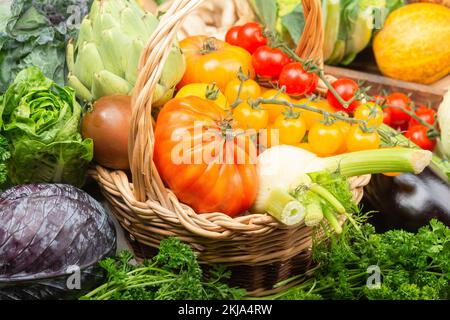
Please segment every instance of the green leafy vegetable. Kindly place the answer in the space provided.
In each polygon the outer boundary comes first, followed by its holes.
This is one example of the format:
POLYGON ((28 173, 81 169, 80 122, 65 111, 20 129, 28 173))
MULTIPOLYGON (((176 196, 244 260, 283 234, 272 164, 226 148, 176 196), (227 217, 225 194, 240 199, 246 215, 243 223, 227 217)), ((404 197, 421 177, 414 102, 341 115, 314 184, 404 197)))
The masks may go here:
POLYGON ((278 10, 278 6, 277 2, 280 2, 280 0, 250 0, 249 2, 253 8, 258 18, 269 30, 274 31, 276 30, 277 22, 278 10))
POLYGON ((334 50, 335 44, 338 40, 340 22, 341 14, 341 0, 322 0, 322 7, 324 27, 325 36, 324 41, 324 49, 323 47, 324 59, 326 60, 330 58, 334 50))
POLYGON ((4 137, 0 135, 0 186, 0 190, 4 188, 1 187, 7 180, 8 175, 7 164, 8 159, 9 161, 10 156, 9 145, 8 141, 4 137))
POLYGON ((283 35, 283 39, 287 40, 289 43, 290 39, 294 43, 298 43, 300 39, 303 32, 305 22, 304 19, 303 8, 301 5, 297 5, 291 12, 281 17, 281 34, 283 35))
POLYGON ((65 47, 66 41, 77 33, 77 26, 87 11, 91 1, 87 0, 42 0, 38 1, 28 0, 13 0, 9 11, 4 7, 0 8, 0 16, 5 16, 0 27, 0 92, 4 92, 12 81, 20 71, 30 66, 37 66, 43 71, 44 75, 62 85, 65 81, 65 47))
POLYGON ((383 234, 376 234, 374 227, 369 224, 364 224, 359 232, 347 224, 339 239, 333 239, 330 244, 323 242, 316 244, 313 251, 314 259, 320 266, 311 271, 312 278, 298 286, 274 297, 284 299, 391 299, 400 300, 423 299, 450 299, 450 229, 436 220, 432 220, 429 226, 423 228, 416 234, 400 230, 393 230, 383 234), (379 267, 381 284, 377 285, 368 280, 375 270, 379 267), (369 287, 367 283, 374 285, 369 287))
POLYGON ((120 253, 116 259, 106 259, 99 264, 108 272, 108 282, 86 295, 81 299, 102 300, 198 300, 214 299, 218 300, 229 299, 239 299, 245 295, 245 290, 232 288, 222 282, 230 277, 230 273, 225 271, 224 267, 214 266, 209 272, 209 278, 205 280, 194 253, 188 245, 181 243, 178 238, 169 238, 161 242, 159 252, 153 259, 149 260, 138 266, 131 264, 132 254, 126 251, 120 253))
POLYGON ((11 158, 8 164, 9 178, 13 184, 23 184, 43 182, 59 182, 80 186, 84 183, 87 167, 93 156, 93 142, 89 139, 83 140, 79 131, 82 108, 76 101, 74 91, 68 87, 62 87, 46 77, 37 67, 31 67, 20 72, 3 97, 0 107, 0 124, 1 132, 8 141, 11 147, 11 158))
MULTIPOLYGON (((381 28, 388 13, 404 4, 405 0, 321 0, 323 27, 325 31, 324 46, 324 60, 329 64, 349 64, 355 59, 356 55, 369 45, 373 32, 377 29, 381 28)), ((305 20, 302 6, 298 1, 290 0, 278 0, 278 21, 277 30, 285 41, 292 45, 297 44, 300 38, 304 28, 305 20)), ((258 14, 263 23, 267 23, 267 13, 264 15, 258 14)))

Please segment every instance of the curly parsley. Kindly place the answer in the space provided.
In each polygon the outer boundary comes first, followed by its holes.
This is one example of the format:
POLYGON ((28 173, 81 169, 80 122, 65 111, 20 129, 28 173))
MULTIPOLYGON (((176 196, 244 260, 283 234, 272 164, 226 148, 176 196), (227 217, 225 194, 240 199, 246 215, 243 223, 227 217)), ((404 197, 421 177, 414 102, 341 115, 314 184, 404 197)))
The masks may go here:
POLYGON ((245 295, 245 290, 232 288, 223 282, 230 278, 231 274, 220 266, 213 266, 208 273, 209 277, 206 281, 194 253, 188 245, 181 243, 178 238, 170 238, 161 242, 159 252, 153 259, 146 261, 141 265, 131 264, 132 254, 126 251, 120 252, 115 259, 109 258, 99 263, 108 272, 108 282, 86 295, 80 299, 105 300, 208 300, 239 299, 245 295))
POLYGON ((320 266, 311 271, 312 278, 300 285, 273 298, 288 299, 377 299, 402 300, 450 299, 450 229, 437 220, 432 220, 429 225, 421 229, 415 234, 400 230, 394 230, 381 234, 376 234, 374 228, 369 224, 363 225, 360 232, 347 224, 341 237, 328 243, 323 242, 316 245, 314 249, 314 259, 320 266), (369 275, 368 270, 369 266, 377 266, 381 272, 381 285, 377 288, 370 288, 366 285, 369 275))

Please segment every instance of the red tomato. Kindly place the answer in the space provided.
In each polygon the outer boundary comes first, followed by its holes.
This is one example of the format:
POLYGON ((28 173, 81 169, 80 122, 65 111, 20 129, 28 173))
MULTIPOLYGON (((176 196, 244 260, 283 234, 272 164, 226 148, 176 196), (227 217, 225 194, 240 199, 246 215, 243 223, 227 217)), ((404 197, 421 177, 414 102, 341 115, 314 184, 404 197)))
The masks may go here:
MULTIPOLYGON (((332 86, 342 99, 347 102, 351 100, 357 92, 359 88, 358 84, 354 81, 349 79, 342 78, 334 82, 332 86)), ((329 90, 327 94, 327 99, 330 104, 336 109, 349 113, 353 113, 356 108, 360 105, 360 102, 357 100, 354 101, 346 108, 342 105, 330 90, 329 90)))
POLYGON ((302 63, 298 62, 293 62, 284 66, 280 75, 279 80, 279 84, 286 87, 286 93, 290 95, 297 96, 301 96, 307 94, 313 93, 316 89, 318 84, 319 79, 317 75, 313 73, 309 73, 304 70, 302 63))
POLYGON ((254 22, 250 22, 242 26, 239 31, 237 37, 238 45, 253 54, 258 48, 267 44, 268 40, 264 37, 262 27, 258 23, 254 22))
POLYGON ((172 99, 162 108, 158 116, 155 129, 154 160, 159 173, 165 182, 182 202, 191 206, 197 213, 222 212, 232 217, 249 209, 255 200, 258 186, 257 157, 256 148, 250 137, 237 130, 233 122, 229 122, 227 113, 212 101, 193 96, 172 99))
MULTIPOLYGON (((417 117, 418 117, 428 124, 433 125, 436 123, 436 112, 432 109, 422 105, 418 107, 415 113, 417 117)), ((409 125, 411 127, 417 125, 421 125, 421 123, 417 120, 415 118, 411 118, 409 125)))
POLYGON ((436 145, 436 140, 431 140, 428 136, 428 128, 424 126, 420 125, 417 125, 410 127, 406 133, 405 132, 405 136, 418 146, 423 149, 431 151, 433 151, 436 145))
POLYGON ((225 37, 225 41, 230 44, 235 46, 239 46, 238 35, 239 32, 242 27, 240 26, 234 26, 229 29, 225 37))
POLYGON ((260 76, 266 78, 274 78, 278 79, 283 68, 287 64, 291 61, 288 55, 281 50, 276 48, 273 49, 267 46, 262 46, 257 49, 253 54, 252 63, 256 73, 260 76))
POLYGON ((410 98, 406 95, 402 93, 393 93, 387 97, 387 102, 386 102, 388 106, 391 110, 391 122, 392 126, 404 128, 405 124, 407 124, 411 117, 406 113, 398 108, 402 108, 406 110, 411 110, 410 106, 411 102, 410 98))
POLYGON ((376 95, 372 97, 371 101, 375 102, 379 105, 382 106, 386 101, 386 97, 380 95, 376 95))
POLYGON ((384 120, 383 118, 383 123, 390 126, 392 121, 392 112, 390 108, 384 108, 383 110, 383 114, 384 120))

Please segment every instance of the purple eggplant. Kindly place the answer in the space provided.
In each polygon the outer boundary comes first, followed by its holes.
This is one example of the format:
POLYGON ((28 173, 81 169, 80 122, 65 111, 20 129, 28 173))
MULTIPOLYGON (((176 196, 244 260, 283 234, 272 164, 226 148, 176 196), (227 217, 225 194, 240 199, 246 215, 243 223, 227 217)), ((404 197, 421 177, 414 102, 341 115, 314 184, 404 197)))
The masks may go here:
POLYGON ((374 175, 371 180, 370 184, 365 188, 365 195, 363 203, 365 211, 369 210, 378 211, 373 213, 370 221, 375 227, 378 233, 393 229, 401 229, 412 232, 416 232, 420 228, 428 224, 431 219, 435 218, 441 221, 450 227, 450 186, 430 169, 428 167, 421 175, 408 174, 402 174, 395 177, 390 177, 383 175, 374 175))

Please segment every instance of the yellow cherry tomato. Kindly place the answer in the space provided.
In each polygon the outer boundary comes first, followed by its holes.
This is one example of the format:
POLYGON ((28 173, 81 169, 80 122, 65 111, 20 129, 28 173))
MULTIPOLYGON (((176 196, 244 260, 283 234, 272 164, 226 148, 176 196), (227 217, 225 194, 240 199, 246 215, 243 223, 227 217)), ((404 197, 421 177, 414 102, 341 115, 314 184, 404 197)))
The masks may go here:
MULTIPOLYGON (((247 101, 249 99, 257 99, 261 94, 261 89, 259 85, 256 81, 249 79, 243 83, 240 95, 240 99, 243 101, 247 101)), ((226 86, 225 95, 230 104, 236 101, 241 83, 241 81, 237 78, 230 81, 226 86)))
POLYGON ((382 108, 374 103, 375 102, 368 102, 366 103, 361 105, 355 110, 354 117, 355 119, 362 120, 366 121, 369 128, 377 128, 383 124, 384 117, 382 108))
POLYGON ((269 88, 264 86, 260 86, 261 92, 261 96, 265 94, 267 91, 272 90, 272 88, 269 88))
MULTIPOLYGON (((312 107, 332 113, 335 113, 336 111, 326 100, 310 101, 308 99, 304 98, 297 101, 298 104, 305 104, 312 107)), ((325 119, 324 118, 320 113, 318 113, 311 111, 305 110, 303 111, 302 112, 302 118, 304 118, 306 123, 307 129, 307 130, 311 129, 313 125, 325 119)))
POLYGON ((227 100, 225 96, 218 87, 212 84, 200 83, 192 83, 194 84, 189 84, 181 88, 176 95, 176 98, 182 98, 190 96, 194 96, 199 97, 206 100, 214 101, 218 105, 224 110, 229 109, 229 105, 227 100))
POLYGON ((278 129, 279 131, 280 144, 292 145, 296 145, 300 143, 304 137, 306 133, 306 125, 304 120, 300 117, 294 118, 287 117, 282 114, 276 120, 273 125, 273 129, 278 129))
POLYGON ((269 126, 265 129, 260 131, 259 139, 259 143, 267 149, 280 144, 280 139, 279 135, 280 131, 276 129, 274 129, 272 125, 267 125, 269 126))
MULTIPOLYGON (((263 104, 262 107, 263 108, 268 111, 269 115, 269 122, 272 123, 286 110, 286 107, 282 105, 272 104, 263 104)), ((290 96, 284 93, 279 93, 279 91, 275 89, 270 89, 265 92, 262 96, 262 98, 267 99, 273 99, 276 97, 277 100, 292 102, 290 96)))
POLYGON ((350 130, 346 139, 346 147, 348 152, 352 152, 366 150, 378 149, 381 143, 381 139, 378 132, 365 132, 357 125, 353 125, 350 130))
POLYGON ((347 136, 350 130, 351 126, 351 124, 347 122, 340 120, 339 120, 335 122, 335 125, 338 126, 341 131, 343 135, 343 141, 341 144, 340 148, 336 151, 336 155, 342 154, 347 152, 346 142, 347 136))
POLYGON ((335 154, 340 147, 343 142, 344 138, 342 133, 339 127, 335 124, 328 125, 320 122, 314 124, 309 132, 308 137, 308 141, 314 153, 321 157, 327 157, 335 154))
POLYGON ((297 144, 297 147, 301 148, 307 151, 314 153, 314 152, 309 143, 301 143, 297 144))
POLYGON ((237 122, 239 127, 245 130, 249 129, 253 129, 257 131, 262 129, 267 128, 269 121, 269 116, 267 111, 261 108, 255 108, 245 102, 243 102, 236 107, 233 111, 233 117, 237 122))

